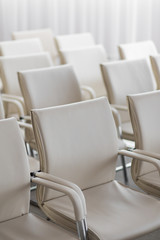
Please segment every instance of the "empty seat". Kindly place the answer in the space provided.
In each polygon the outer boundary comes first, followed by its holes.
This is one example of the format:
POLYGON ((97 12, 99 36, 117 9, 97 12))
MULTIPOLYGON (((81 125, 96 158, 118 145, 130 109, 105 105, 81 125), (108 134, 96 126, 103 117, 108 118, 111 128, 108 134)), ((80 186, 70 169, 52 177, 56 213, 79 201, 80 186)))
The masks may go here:
POLYGON ((30 190, 30 179, 29 166, 26 153, 25 148, 22 137, 20 133, 18 125, 16 119, 10 118, 12 119, 0 120, 0 160, 0 211, 0 239, 7 240, 21 240, 19 239, 28 240, 41 240, 48 239, 46 240, 78 239, 75 235, 59 227, 54 224, 43 219, 29 212, 30 190))
MULTIPOLYGON (((149 196, 122 185, 114 180, 115 174, 116 161, 118 154, 118 142, 116 130, 109 104, 106 97, 82 102, 36 110, 32 110, 32 117, 35 135, 43 171, 47 173, 36 173, 36 177, 48 179, 47 174, 53 175, 52 179, 56 181, 57 178, 65 182, 65 178, 78 186, 82 189, 85 198, 87 209, 86 216, 88 227, 89 239, 132 239, 154 230, 160 227, 160 214, 158 210, 160 207, 160 201, 149 196)), ((75 229, 75 220, 73 212, 73 208, 69 205, 65 196, 54 191, 51 192, 48 188, 39 188, 37 193, 38 199, 38 203, 42 210, 54 221, 73 230, 75 229)), ((137 158, 139 162, 147 160, 151 162, 156 161, 156 159, 151 158, 124 150, 121 150, 119 154, 137 158)))
POLYGON ((131 43, 121 44, 118 46, 119 54, 121 59, 136 59, 143 58, 147 57, 147 58, 151 55, 157 55, 158 52, 155 45, 153 41, 149 40, 150 41, 135 42, 131 43))
POLYGON ((122 134, 123 138, 129 140, 134 141, 133 130, 131 124, 127 105, 126 96, 129 94, 140 93, 142 92, 153 91, 157 89, 157 85, 153 74, 149 66, 147 59, 138 59, 136 60, 128 60, 109 62, 101 64, 101 67, 103 75, 104 82, 107 90, 109 101, 119 112, 121 116, 122 128, 122 134))
MULTIPOLYGON (((128 101, 129 110, 135 138, 136 148, 141 149, 143 154, 147 154, 160 160, 160 147, 159 149, 160 135, 159 131, 160 113, 159 105, 160 97, 160 91, 154 91, 150 92, 130 95, 127 97, 128 101)), ((153 194, 159 197, 160 195, 160 179, 159 172, 154 165, 145 162, 141 164, 135 159, 132 165, 132 176, 135 183, 141 188, 148 193, 153 194)))
POLYGON ((41 41, 44 51, 48 51, 51 55, 52 59, 55 64, 57 63, 57 59, 58 55, 53 36, 54 38, 52 29, 48 28, 44 29, 30 30, 25 31, 21 31, 13 32, 12 34, 12 38, 15 40, 25 39, 32 38, 39 38, 41 41))
POLYGON ((74 68, 78 78, 80 85, 87 85, 91 87, 95 92, 97 97, 103 96, 106 95, 106 92, 100 68, 100 63, 106 62, 107 59, 105 50, 103 46, 99 45, 95 45, 95 46, 78 49, 64 50, 60 50, 60 53, 64 63, 72 64, 74 68))

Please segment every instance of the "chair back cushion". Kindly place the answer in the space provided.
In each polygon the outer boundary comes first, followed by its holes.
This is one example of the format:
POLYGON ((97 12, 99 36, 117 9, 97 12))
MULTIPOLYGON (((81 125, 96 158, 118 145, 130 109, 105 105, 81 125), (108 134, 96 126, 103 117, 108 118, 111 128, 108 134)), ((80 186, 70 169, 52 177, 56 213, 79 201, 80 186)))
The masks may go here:
POLYGON ((149 57, 151 55, 156 55, 158 52, 155 45, 153 41, 150 40, 148 41, 137 42, 125 44, 120 44, 118 47, 121 60, 122 59, 135 59, 149 57))
POLYGON ((29 209, 30 189, 30 184, 29 165, 25 148, 24 142, 18 125, 15 118, 9 118, 11 119, 0 120, 0 160, 1 158, 0 165, 0 222, 2 222, 22 215, 28 213, 29 209))
MULTIPOLYGON (((112 114, 106 97, 92 100, 50 108, 36 110, 32 110, 32 119, 36 141, 40 158, 41 170, 71 181, 78 185, 83 189, 84 189, 113 180, 115 173, 115 167, 118 149, 117 134, 112 114)), ((46 200, 53 197, 53 193, 45 190, 45 198, 46 200)), ((58 193, 54 194, 55 197, 58 193)))
MULTIPOLYGON (((159 126, 160 120, 160 111, 159 107, 160 97, 160 91, 152 91, 154 92, 150 92, 141 94, 131 95, 127 97, 128 101, 130 115, 133 128, 135 137, 136 148, 151 152, 159 153, 160 155, 160 149, 159 145, 160 139, 160 130, 159 126)), ((138 161, 136 165, 136 166, 140 166, 139 167, 140 174, 144 173, 149 172, 153 169, 154 169, 151 164, 147 164, 145 163, 138 165, 138 161)))
POLYGON ((48 67, 53 65, 52 62, 52 61, 48 53, 36 53, 38 54, 33 54, 21 56, 16 56, 0 57, 0 70, 3 84, 4 88, 4 92, 10 94, 17 95, 21 96, 21 91, 19 85, 17 72, 21 70, 25 70, 37 68, 48 67))
POLYGON ((73 65, 79 81, 81 85, 87 85, 94 89, 95 92, 97 97, 104 96, 106 96, 106 92, 100 68, 100 63, 102 63, 106 61, 106 53, 104 48, 100 45, 95 45, 95 46, 76 49, 69 50, 61 50, 60 53, 64 63, 72 64, 73 65))
POLYGON ((56 63, 56 59, 58 54, 57 51, 53 37, 53 33, 51 29, 47 28, 45 29, 32 30, 26 31, 20 31, 12 33, 12 38, 15 40, 22 39, 35 38, 39 38, 41 41, 44 51, 48 51, 51 55, 53 62, 56 63))
POLYGON ((72 66, 66 65, 61 66, 44 68, 19 72, 18 77, 19 75, 19 81, 22 92, 26 105, 28 113, 30 113, 31 109, 37 108, 42 108, 71 103, 81 101, 82 98, 79 84, 76 76, 72 66))
POLYGON ((87 32, 85 33, 69 34, 65 35, 61 35, 55 36, 55 40, 57 45, 58 50, 63 49, 75 49, 81 47, 85 47, 95 45, 95 42, 93 37, 91 33, 87 32))
POLYGON ((39 39, 26 39, 26 40, 8 41, 0 42, 0 55, 3 56, 21 55, 43 52, 43 48, 41 43, 39 39))
POLYGON ((126 100, 126 96, 129 94, 133 94, 156 90, 157 87, 155 79, 146 59, 138 59, 136 60, 127 60, 110 62, 102 64, 101 67, 103 75, 103 78, 107 89, 109 100, 111 104, 116 104, 126 106, 127 104, 126 100))

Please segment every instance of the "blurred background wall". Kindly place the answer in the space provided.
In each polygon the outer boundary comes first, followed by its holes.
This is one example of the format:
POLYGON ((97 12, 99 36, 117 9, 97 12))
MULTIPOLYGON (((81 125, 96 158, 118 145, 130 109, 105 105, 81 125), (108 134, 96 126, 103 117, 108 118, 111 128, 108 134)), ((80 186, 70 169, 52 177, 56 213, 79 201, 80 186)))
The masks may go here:
POLYGON ((9 40, 11 39, 11 33, 15 31, 44 28, 51 28, 55 35, 82 32, 91 32, 93 35, 97 43, 103 44, 106 49, 109 58, 113 59, 118 58, 117 46, 119 43, 123 43, 153 39, 160 53, 160 0, 0 0, 0 41, 9 40))

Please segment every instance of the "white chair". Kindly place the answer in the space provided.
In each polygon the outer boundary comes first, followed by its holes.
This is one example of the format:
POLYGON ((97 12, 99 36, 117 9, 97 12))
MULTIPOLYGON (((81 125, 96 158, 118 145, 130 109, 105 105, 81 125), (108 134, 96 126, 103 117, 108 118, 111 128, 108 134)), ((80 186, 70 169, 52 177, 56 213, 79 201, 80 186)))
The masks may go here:
POLYGON ((55 65, 57 63, 58 53, 55 45, 53 33, 52 29, 48 28, 43 28, 45 29, 29 30, 25 31, 21 31, 13 32, 12 34, 12 38, 15 40, 25 39, 32 38, 39 38, 41 41, 44 51, 48 51, 51 55, 52 59, 55 65))
MULTIPOLYGON (((43 53, 32 54, 20 56, 16 56, 0 57, 0 71, 4 89, 4 93, 11 97, 15 96, 15 98, 21 102, 23 104, 24 108, 24 113, 25 111, 25 107, 23 103, 23 100, 21 92, 18 81, 18 77, 17 73, 19 70, 23 70, 30 69, 46 67, 53 66, 53 64, 51 58, 48 53, 45 52, 43 53)), ((13 109, 10 110, 6 109, 6 114, 14 113, 15 110, 13 109)))
POLYGON ((95 45, 95 46, 81 48, 79 49, 64 50, 60 50, 60 54, 62 59, 63 59, 63 63, 72 64, 74 68, 78 78, 80 85, 87 85, 92 88, 95 92, 97 97, 103 96, 106 95, 106 92, 100 68, 100 63, 106 62, 107 59, 105 50, 103 46, 99 45, 95 45))
POLYGON ((87 32, 83 33, 70 34, 62 35, 56 35, 55 37, 55 41, 57 45, 57 49, 59 50, 64 49, 75 49, 81 47, 88 47, 94 45, 95 45, 95 41, 91 33, 90 32, 87 32))
POLYGON ((157 85, 153 74, 149 66, 147 59, 139 59, 135 60, 128 60, 109 62, 101 64, 101 68, 105 85, 107 90, 109 101, 119 112, 121 117, 122 137, 128 140, 134 141, 133 130, 131 124, 127 105, 126 96, 129 94, 140 93, 149 91, 153 91, 157 89, 157 85))
MULTIPOLYGON (((18 125, 16 119, 10 118, 12 119, 0 120, 0 160, 1 158, 0 165, 0 239, 7 240, 16 240, 20 239, 27 240, 42 240, 47 239, 47 240, 78 239, 78 236, 59 227, 52 223, 45 220, 38 216, 29 212, 30 190, 30 179, 29 166, 26 153, 25 148, 22 137, 20 133, 18 125)), ((63 187, 59 184, 55 184, 49 181, 34 179, 35 182, 38 181, 38 184, 43 185, 47 184, 50 188, 58 190, 58 188, 63 192, 64 192, 75 198, 75 192, 70 190, 69 187, 63 187)))
MULTIPOLYGON (((0 42, 0 56, 5 56, 22 55, 35 53, 39 53, 43 51, 42 45, 39 39, 26 39, 26 40, 8 41, 6 41, 0 42)), ((0 80, 0 85, 1 93, 3 90, 3 85, 1 79, 0 80)))
POLYGON ((37 38, 33 39, 28 39, 13 41, 8 41, 0 42, 0 56, 8 56, 21 55, 30 54, 39 53, 44 51, 40 40, 37 38))
POLYGON ((147 41, 135 42, 131 43, 121 44, 118 46, 119 54, 121 59, 125 59, 129 60, 134 59, 145 58, 145 57, 149 58, 150 55, 157 55, 158 53, 158 52, 155 45, 153 41, 149 40, 147 41))
MULTIPOLYGON (((154 230, 160 227, 160 214, 158 210, 160 207, 160 201, 149 196, 122 185, 114 180, 115 174, 116 161, 118 154, 118 142, 116 130, 111 111, 107 98, 103 97, 98 99, 60 106, 35 110, 32 110, 32 117, 34 130, 41 162, 41 166, 45 173, 36 173, 35 175, 40 178, 51 179, 56 182, 57 178, 65 183, 65 181, 70 181, 81 188, 83 192, 87 206, 86 217, 88 228, 89 239, 132 239, 154 230), (53 175, 52 179, 47 174, 53 175)), ((75 220, 73 209, 65 196, 54 191, 51 192, 48 188, 38 187, 37 194, 38 204, 48 217, 59 224, 74 230, 76 229, 75 220)), ((124 150, 121 150, 119 154, 137 158, 139 162, 146 161, 157 164, 158 171, 160 171, 160 165, 158 160, 124 150)), ((83 234, 81 239, 86 239, 87 234, 83 234)))
MULTIPOLYGON (((57 48, 58 53, 60 50, 75 49, 80 48, 93 46, 95 45, 95 41, 91 33, 90 32, 87 32, 83 33, 76 33, 74 34, 58 35, 54 37, 57 48)), ((63 61, 61 58, 61 62, 63 63, 63 61)))
MULTIPOLYGON (((71 65, 62 65, 59 66, 47 68, 22 71, 18 73, 19 81, 22 93, 24 98, 27 113, 29 116, 31 109, 36 109, 54 106, 72 103, 75 102, 79 102, 86 99, 83 98, 83 93, 86 89, 83 85, 81 90, 77 77, 73 68, 71 65)), ((119 138, 119 145, 120 149, 125 149, 126 146, 123 140, 119 138)), ((124 173, 125 180, 127 183, 127 175, 124 163, 125 163, 124 159, 122 158, 124 173)), ((112 108, 112 112, 115 118, 115 121, 117 121, 117 113, 112 108)), ((91 90, 91 92, 89 92, 90 98, 94 98, 94 94, 93 95, 91 90)), ((116 124, 119 125, 119 122, 116 124)), ((89 90, 87 87, 87 91, 89 90)))
MULTIPOLYGON (((160 135, 159 125, 160 119, 160 111, 159 107, 160 97, 160 91, 152 91, 154 92, 149 92, 141 94, 135 94, 127 96, 128 102, 129 110, 135 138, 136 148, 140 149, 142 153, 150 156, 151 157, 155 157, 159 162, 160 158, 160 147, 159 149, 160 135)), ((140 163, 135 159, 132 165, 132 176, 135 183, 141 188, 148 193, 160 197, 160 190, 159 171, 157 171, 156 166, 152 165, 148 163, 140 163)))

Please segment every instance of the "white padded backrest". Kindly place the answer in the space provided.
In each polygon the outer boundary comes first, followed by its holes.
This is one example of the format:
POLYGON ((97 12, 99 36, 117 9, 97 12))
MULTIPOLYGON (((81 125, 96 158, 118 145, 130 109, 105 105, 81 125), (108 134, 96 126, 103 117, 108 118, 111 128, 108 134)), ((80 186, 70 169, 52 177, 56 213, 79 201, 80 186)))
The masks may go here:
POLYGON ((30 189, 30 184, 29 165, 25 148, 23 139, 21 135, 19 127, 15 118, 0 120, 0 179, 0 222, 2 222, 22 215, 28 213, 29 209, 30 189))
POLYGON ((48 51, 51 55, 54 62, 55 64, 56 60, 58 54, 57 51, 53 37, 53 33, 51 29, 48 28, 46 29, 33 30, 23 31, 13 32, 12 34, 12 38, 15 40, 22 39, 35 38, 39 38, 41 41, 44 51, 48 51))
POLYGON ((103 75, 103 78, 107 89, 109 100, 111 104, 127 105, 126 98, 127 95, 130 94, 140 93, 150 91, 156 90, 157 87, 155 79, 151 70, 148 63, 147 59, 139 59, 135 60, 128 60, 109 62, 102 64, 101 67, 103 75))
POLYGON ((149 151, 160 153, 160 149, 159 145, 160 139, 160 130, 159 126, 160 120, 160 110, 159 106, 160 98, 160 92, 159 90, 157 91, 149 92, 141 94, 131 95, 128 96, 128 99, 131 116, 132 121, 134 126, 133 127, 136 138, 136 147, 149 151))
POLYGON ((91 33, 87 32, 88 33, 79 33, 75 34, 59 35, 55 36, 55 41, 57 45, 58 50, 63 49, 72 49, 80 47, 85 47, 95 45, 95 42, 93 37, 91 33))
POLYGON ((53 66, 52 60, 49 54, 45 52, 46 53, 40 53, 21 56, 1 57, 0 58, 0 70, 4 88, 5 93, 22 96, 21 95, 21 93, 19 85, 17 72, 22 70, 26 70, 30 69, 46 67, 53 66))
POLYGON ((38 53, 43 52, 43 48, 41 43, 39 39, 24 39, 26 40, 9 41, 0 42, 0 55, 3 56, 21 55, 36 53, 38 53))
MULTIPOLYGON (((159 145, 160 139, 160 130, 159 126, 160 120, 160 111, 159 107, 160 97, 160 91, 152 91, 154 92, 149 92, 141 94, 130 95, 127 97, 128 101, 130 115, 133 128, 135 137, 136 148, 142 149, 148 151, 158 153, 160 153, 160 149, 159 145)), ((141 167, 139 168, 140 174, 143 174, 150 171, 155 170, 155 167, 154 167, 150 164, 143 163, 139 164, 137 163, 135 166, 136 171, 138 170, 137 166, 141 167)))
MULTIPOLYGON (((79 185, 83 189, 109 181, 114 179, 117 154, 118 147, 116 130, 113 118, 107 98, 103 97, 98 99, 90 100, 82 102, 44 109, 34 110, 32 112, 32 120, 40 158, 41 170, 71 181, 79 185)), ((47 197, 52 197, 47 193, 46 191, 47 197)))
POLYGON ((19 81, 24 99, 25 101, 28 113, 29 113, 31 109, 36 108, 41 108, 48 107, 76 102, 80 101, 82 100, 80 88, 79 84, 72 66, 68 65, 63 65, 61 66, 51 67, 47 68, 24 71, 19 73, 19 81))
POLYGON ((158 54, 154 56, 150 56, 151 63, 154 74, 157 82, 157 86, 159 90, 160 88, 160 54, 158 54))
POLYGON ((118 46, 119 52, 121 59, 135 59, 149 57, 151 55, 156 55, 158 53, 155 45, 153 41, 150 40, 148 41, 137 42, 125 44, 121 44, 118 46))
POLYGON ((5 117, 4 107, 3 104, 1 94, 0 97, 0 119, 4 119, 5 117))
POLYGON ((66 50, 61 50, 60 52, 61 56, 63 59, 64 63, 72 64, 73 65, 78 78, 81 85, 87 85, 91 87, 95 90, 97 98, 98 97, 107 95, 106 94, 106 92, 100 68, 100 63, 102 63, 106 61, 106 53, 104 48, 100 45, 95 45, 95 46, 78 49, 66 50))

